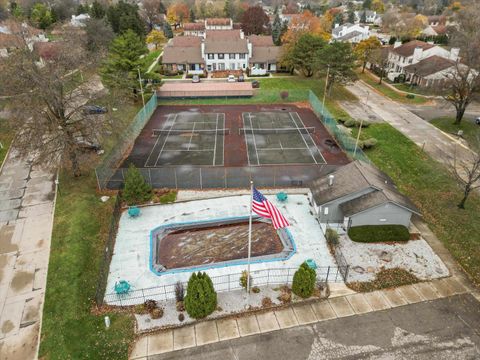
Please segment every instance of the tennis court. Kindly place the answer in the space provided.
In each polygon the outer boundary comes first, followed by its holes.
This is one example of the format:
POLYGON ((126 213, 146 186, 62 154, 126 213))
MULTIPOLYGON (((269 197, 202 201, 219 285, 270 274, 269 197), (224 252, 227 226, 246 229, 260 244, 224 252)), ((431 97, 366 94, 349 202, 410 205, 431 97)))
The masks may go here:
POLYGON ((326 164, 325 160, 312 137, 316 130, 316 127, 306 127, 301 118, 297 112, 246 112, 242 114, 243 126, 239 131, 244 135, 247 148, 248 163, 253 166, 258 165, 295 164, 326 164))
POLYGON ((224 162, 224 147, 225 137, 230 132, 225 127, 225 113, 203 113, 181 112, 169 114, 166 120, 161 128, 155 128, 151 130, 151 136, 156 139, 154 144, 145 162, 145 167, 155 167, 169 165, 200 165, 223 166, 224 162))

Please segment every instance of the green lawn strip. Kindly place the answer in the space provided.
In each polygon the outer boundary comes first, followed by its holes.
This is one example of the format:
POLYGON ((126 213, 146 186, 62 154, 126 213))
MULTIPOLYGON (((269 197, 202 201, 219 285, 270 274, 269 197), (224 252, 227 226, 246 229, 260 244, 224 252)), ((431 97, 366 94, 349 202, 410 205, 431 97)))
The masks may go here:
MULTIPOLYGON (((159 100, 159 103, 166 105, 184 104, 201 105, 223 104, 228 105, 233 104, 279 103, 298 102, 303 102, 308 100, 308 91, 311 90, 322 100, 325 84, 323 79, 311 78, 304 78, 296 76, 291 77, 277 78, 267 78, 259 79, 260 84, 260 88, 256 90, 256 94, 250 98, 233 98, 225 97, 192 99, 164 100, 159 100), (281 98, 281 92, 288 92, 288 96, 281 98)), ((333 101, 353 101, 357 98, 342 86, 335 86, 330 97, 326 97, 331 105, 333 101)), ((344 110, 338 109, 339 113, 344 110)))
POLYGON ((431 96, 435 95, 434 93, 430 92, 427 90, 417 86, 411 87, 410 84, 402 83, 394 83, 388 82, 388 83, 396 88, 401 91, 417 94, 421 96, 431 96))
POLYGON ((4 119, 0 119, 0 145, 1 143, 0 150, 0 168, 3 163, 8 152, 8 150, 13 139, 14 133, 13 129, 11 127, 8 121, 4 119))
POLYGON ((377 138, 378 143, 375 147, 366 151, 367 156, 382 170, 392 177, 399 189, 412 199, 419 208, 425 220, 436 235, 445 245, 475 283, 480 284, 480 196, 476 193, 472 193, 466 204, 466 210, 461 210, 457 206, 462 197, 462 189, 457 183, 454 178, 443 165, 433 160, 411 141, 398 131, 388 124, 373 124, 362 131, 365 136, 377 138))
POLYGON ((363 226, 356 226, 349 228, 348 233, 349 238, 353 241, 358 242, 370 243, 375 242, 394 242, 399 241, 401 242, 408 241, 410 238, 409 230, 405 226, 399 225, 365 225, 363 226))
POLYGON ((158 57, 160 54, 162 50, 161 49, 157 49, 150 52, 143 57, 144 63, 147 69, 158 57))
POLYGON ((422 96, 416 96, 412 99, 406 98, 407 95, 399 93, 384 84, 379 84, 378 81, 366 73, 359 73, 358 75, 360 79, 380 92, 385 96, 389 98, 394 101, 405 103, 414 104, 421 104, 425 103, 429 101, 429 99, 422 96))
POLYGON ((442 117, 431 120, 431 124, 442 130, 447 133, 455 135, 457 134, 459 130, 463 130, 463 137, 468 143, 471 148, 475 151, 480 152, 480 126, 470 121, 463 119, 459 126, 454 123, 455 119, 452 117, 442 117))
POLYGON ((95 178, 93 174, 77 178, 73 178, 63 173, 60 178, 60 192, 57 199, 51 247, 43 320, 40 351, 40 357, 51 359, 127 359, 129 344, 134 335, 133 318, 127 314, 108 314, 111 318, 111 327, 106 331, 103 315, 97 316, 91 313, 100 264, 104 251, 104 245, 108 231, 115 199, 114 197, 105 203, 101 202, 95 191, 95 178))

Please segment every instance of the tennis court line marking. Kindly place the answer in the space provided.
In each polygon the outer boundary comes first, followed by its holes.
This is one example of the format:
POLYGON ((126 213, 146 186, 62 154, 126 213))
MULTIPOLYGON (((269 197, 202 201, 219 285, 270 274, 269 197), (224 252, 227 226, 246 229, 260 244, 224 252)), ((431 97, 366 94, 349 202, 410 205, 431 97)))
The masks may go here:
MULTIPOLYGON (((316 144, 310 133, 308 133, 309 136, 311 140, 317 151, 323 160, 323 163, 326 164, 328 163, 322 154, 320 150, 316 144)), ((301 125, 305 128, 306 128, 305 123, 304 125, 303 121, 298 113, 299 112, 295 112, 295 113, 300 121, 301 125)))
MULTIPOLYGON (((299 126, 298 125, 295 121, 291 112, 289 112, 289 115, 292 121, 295 125, 298 130, 299 133, 306 146, 306 147, 309 151, 311 155, 313 160, 314 160, 315 164, 319 164, 318 163, 315 158, 303 135, 300 130, 299 126)), ((313 139, 312 140, 313 142, 313 139)))
MULTIPOLYGON (((250 165, 249 150, 248 152, 249 145, 247 141, 246 133, 244 130, 244 137, 246 146, 246 150, 247 156, 248 165, 250 165)), ((244 129, 246 125, 244 115, 245 113, 242 112, 242 120, 244 127, 244 129)))
POLYGON ((201 149, 189 150, 179 149, 167 150, 163 150, 163 153, 170 152, 211 152, 215 149, 211 148, 213 149, 201 149))
POLYGON ((195 133, 196 121, 194 121, 193 124, 193 128, 190 130, 188 130, 192 132, 191 133, 188 145, 187 150, 190 150, 192 140, 195 133))
POLYGON ((251 113, 249 111, 248 116, 249 114, 250 128, 251 128, 254 146, 257 158, 257 165, 261 165, 260 164, 258 153, 255 137, 255 135, 253 131, 253 125, 251 117, 251 113))
POLYGON ((215 166, 215 160, 217 144, 217 139, 218 121, 218 112, 216 115, 215 130, 214 145, 213 156, 213 160, 212 165, 215 166))
POLYGON ((170 135, 170 133, 174 126, 178 115, 178 112, 174 117, 173 122, 170 128, 166 138, 160 151, 159 155, 158 155, 155 163, 155 167, 157 167, 158 161, 161 155, 170 135))
POLYGON ((224 166, 225 148, 225 121, 226 117, 225 113, 221 113, 222 115, 222 128, 224 129, 223 132, 223 145, 222 158, 222 162, 221 166, 224 166))
MULTIPOLYGON (((158 142, 160 138, 160 134, 157 138, 157 139, 148 156, 145 162, 145 167, 149 167, 148 162, 153 152, 157 146, 158 142)), ((165 123, 168 123, 170 119, 170 117, 174 114, 169 114, 165 123)), ((164 123, 163 127, 164 129, 166 125, 164 123)))

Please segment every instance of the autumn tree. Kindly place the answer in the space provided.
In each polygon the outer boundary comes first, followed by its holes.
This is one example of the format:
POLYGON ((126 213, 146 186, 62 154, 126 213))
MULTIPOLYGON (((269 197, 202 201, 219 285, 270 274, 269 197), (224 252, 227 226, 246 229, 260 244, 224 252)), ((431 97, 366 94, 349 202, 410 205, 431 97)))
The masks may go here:
POLYGON ((91 82, 83 83, 81 77, 75 76, 76 71, 88 71, 91 65, 90 53, 86 50, 84 39, 76 34, 65 31, 62 36, 62 41, 52 45, 48 58, 44 59, 43 65, 39 67, 37 54, 25 47, 0 60, 0 81, 3 93, 10 95, 9 107, 12 112, 11 119, 15 121, 14 126, 18 130, 15 141, 15 149, 19 154, 44 167, 57 167, 60 162, 68 167, 74 176, 80 176, 84 149, 90 144, 98 143, 106 133, 107 125, 102 121, 94 120, 83 111, 84 104, 93 99, 96 94, 95 87, 91 82))
POLYGON ((360 41, 355 47, 354 52, 357 57, 362 63, 362 73, 364 73, 367 62, 372 62, 373 58, 373 54, 375 50, 381 47, 381 44, 377 37, 372 36, 367 39, 360 41))
POLYGON ((162 43, 166 42, 166 38, 163 33, 162 31, 157 30, 153 30, 147 35, 146 40, 146 42, 149 44, 153 44, 155 47, 155 49, 158 49, 158 45, 162 44, 162 43))
POLYGON ((269 26, 270 20, 266 14, 261 6, 254 6, 248 8, 243 15, 242 19, 241 24, 242 29, 246 35, 256 34, 257 35, 265 33, 269 30, 269 26))
POLYGON ((187 5, 183 3, 174 3, 168 7, 167 12, 167 21, 171 24, 176 28, 178 25, 189 21, 189 9, 187 5))
POLYGON ((357 76, 354 70, 356 58, 354 54, 350 43, 342 42, 337 42, 335 41, 321 49, 317 58, 318 66, 323 74, 328 76, 326 80, 327 82, 327 92, 330 93, 336 83, 344 85, 357 79, 357 76))
POLYGON ((374 69, 375 69, 379 77, 379 84, 381 85, 383 81, 383 79, 387 72, 389 60, 388 62, 388 48, 384 48, 380 47, 372 51, 371 56, 371 61, 374 65, 374 69))
POLYGON ((455 107, 456 113, 455 124, 460 124, 464 114, 467 108, 474 98, 480 91, 480 9, 473 6, 460 11, 455 18, 459 25, 457 29, 452 31, 451 38, 451 42, 453 46, 460 49, 461 61, 457 61, 452 70, 447 72, 444 91, 442 91, 445 99, 455 107))
POLYGON ((160 23, 162 14, 165 9, 161 0, 142 0, 142 7, 140 12, 140 16, 145 20, 148 25, 150 31, 152 30, 154 25, 160 23))
POLYGON ((323 25, 321 20, 309 11, 305 11, 300 15, 293 18, 290 24, 288 29, 285 33, 282 38, 282 42, 287 43, 294 43, 302 34, 309 33, 313 35, 317 35, 321 37, 325 40, 329 40, 331 36, 326 30, 323 25))
POLYGON ((384 0, 373 0, 372 3, 371 8, 372 10, 377 12, 378 13, 384 13, 385 9, 385 5, 383 1, 384 0))

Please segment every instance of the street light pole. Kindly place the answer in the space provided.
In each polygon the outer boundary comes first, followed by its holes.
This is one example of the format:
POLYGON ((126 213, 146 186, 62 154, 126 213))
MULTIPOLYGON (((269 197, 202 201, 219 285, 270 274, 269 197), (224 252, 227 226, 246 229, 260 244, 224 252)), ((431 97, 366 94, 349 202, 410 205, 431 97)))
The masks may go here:
MULTIPOLYGON (((356 141, 354 151, 354 157, 355 157, 357 150, 359 140, 361 132, 363 125, 363 118, 362 116, 360 123, 359 131, 358 132, 356 141)), ((368 102, 369 95, 369 91, 367 91, 367 95, 365 103, 365 107, 367 106, 368 102)))
POLYGON ((144 96, 143 87, 140 71, 139 67, 138 69, 137 67, 138 73, 139 81, 141 92, 142 99, 143 105, 144 109, 145 107, 145 100, 144 96))
POLYGON ((323 99, 322 106, 322 111, 324 111, 325 107, 325 103, 327 90, 329 77, 329 73, 330 65, 327 65, 327 73, 325 82, 325 86, 323 99))

